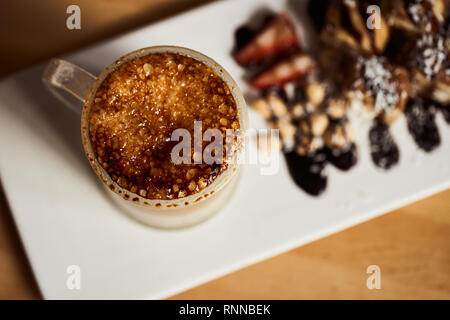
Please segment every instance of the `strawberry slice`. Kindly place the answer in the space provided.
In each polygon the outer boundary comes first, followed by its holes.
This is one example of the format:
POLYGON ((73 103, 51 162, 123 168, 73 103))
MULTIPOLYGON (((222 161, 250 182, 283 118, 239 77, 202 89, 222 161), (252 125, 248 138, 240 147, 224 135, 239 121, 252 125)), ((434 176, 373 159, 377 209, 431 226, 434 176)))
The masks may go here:
POLYGON ((299 39, 294 26, 287 14, 281 13, 276 16, 254 37, 249 42, 236 52, 234 56, 236 61, 240 64, 245 66, 265 59, 271 57, 275 56, 280 53, 293 47, 298 47, 299 43, 299 39))
POLYGON ((314 62, 310 56, 306 54, 297 54, 290 58, 280 61, 270 68, 257 75, 249 84, 254 88, 263 90, 272 87, 278 87, 290 81, 298 79, 310 73, 314 67, 314 62))

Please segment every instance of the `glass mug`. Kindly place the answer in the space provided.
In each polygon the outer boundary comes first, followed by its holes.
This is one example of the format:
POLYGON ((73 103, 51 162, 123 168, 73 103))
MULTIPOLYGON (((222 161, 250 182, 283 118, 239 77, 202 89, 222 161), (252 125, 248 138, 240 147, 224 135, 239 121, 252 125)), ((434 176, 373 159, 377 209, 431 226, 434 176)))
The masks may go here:
POLYGON ((55 96, 70 107, 81 113, 81 135, 85 154, 95 172, 112 197, 116 204, 132 217, 147 225, 163 228, 178 228, 190 226, 201 222, 211 216, 224 206, 229 201, 239 179, 240 168, 239 161, 243 155, 245 140, 243 136, 248 126, 248 118, 245 101, 236 83, 229 74, 216 62, 203 54, 187 48, 172 46, 153 46, 131 52, 113 62, 97 77, 82 69, 66 61, 58 59, 51 60, 43 72, 42 79, 55 96), (213 69, 218 76, 224 81, 230 90, 235 101, 238 112, 240 128, 239 141, 241 141, 226 170, 219 175, 209 186, 197 193, 181 198, 169 200, 149 200, 119 186, 102 167, 98 162, 93 151, 89 136, 89 117, 92 104, 97 90, 107 76, 124 63, 134 59, 156 53, 170 53, 182 55, 198 60, 213 69), (83 103, 83 108, 79 102, 78 106, 66 98, 67 93, 83 103))

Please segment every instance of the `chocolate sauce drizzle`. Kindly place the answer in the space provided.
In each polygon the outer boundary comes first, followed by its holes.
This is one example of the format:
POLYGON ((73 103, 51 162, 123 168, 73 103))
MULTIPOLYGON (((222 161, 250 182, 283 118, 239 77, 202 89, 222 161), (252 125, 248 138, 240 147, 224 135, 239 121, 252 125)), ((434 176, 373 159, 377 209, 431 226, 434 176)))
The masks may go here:
POLYGON ((327 158, 329 162, 337 168, 343 171, 347 171, 351 169, 356 164, 358 160, 357 151, 356 145, 352 143, 351 145, 346 148, 340 149, 326 149, 327 158))
POLYGON ((418 147, 427 152, 432 151, 440 145, 441 141, 440 135, 435 120, 435 114, 436 110, 434 106, 433 102, 419 98, 409 100, 405 110, 405 114, 408 126, 408 129, 418 147))
MULTIPOLYGON (((350 170, 358 161, 356 144, 350 143, 341 149, 332 149, 324 147, 314 152, 303 156, 298 154, 295 150, 284 152, 285 157, 289 172, 294 182, 303 190, 310 195, 317 196, 321 194, 326 190, 328 178, 325 172, 325 168, 329 163, 339 169, 345 171, 350 170)), ((261 21, 255 26, 254 20, 247 24, 239 27, 235 32, 235 45, 232 51, 234 53, 243 47, 257 35, 258 31, 262 29, 269 21, 275 17, 275 13, 265 12, 257 20, 261 21)), ((284 89, 278 86, 267 89, 261 94, 266 97, 274 93, 285 102, 287 106, 291 106, 298 102, 306 103, 304 88, 300 83, 296 83, 294 95, 290 100, 284 89)), ((293 48, 276 56, 251 64, 243 66, 246 71, 246 79, 251 78, 251 76, 268 67, 278 60, 283 59, 300 49, 298 48, 293 48)))
POLYGON ((326 152, 324 150, 320 150, 313 154, 314 155, 302 156, 298 155, 295 151, 285 153, 285 157, 291 177, 298 186, 310 195, 317 196, 323 193, 326 188, 328 179, 324 172, 327 162, 326 152))
POLYGON ((310 195, 317 196, 323 193, 327 186, 327 181, 328 179, 325 173, 325 169, 328 163, 343 171, 349 171, 357 162, 357 149, 355 144, 350 144, 347 148, 331 150, 328 148, 323 148, 312 154, 305 156, 300 156, 294 151, 285 153, 286 160, 291 177, 298 186, 310 195))
POLYGON ((399 162, 399 151, 398 147, 391 134, 388 126, 377 119, 369 131, 369 138, 371 154, 372 159, 375 165, 383 169, 389 169, 395 165, 399 162))

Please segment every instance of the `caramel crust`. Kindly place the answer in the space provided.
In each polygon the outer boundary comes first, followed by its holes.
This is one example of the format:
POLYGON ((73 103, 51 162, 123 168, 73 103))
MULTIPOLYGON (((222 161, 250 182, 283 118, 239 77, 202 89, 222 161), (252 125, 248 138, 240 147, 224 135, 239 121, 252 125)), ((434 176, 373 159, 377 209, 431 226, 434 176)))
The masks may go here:
MULTIPOLYGON (((102 167, 119 186, 148 199, 158 199, 165 200, 181 198, 194 194, 210 185, 229 166, 226 159, 221 163, 205 164, 194 164, 193 142, 191 146, 191 164, 174 164, 171 159, 171 150, 179 142, 171 140, 172 132, 179 128, 187 129, 194 141, 194 121, 202 121, 202 131, 215 128, 220 130, 225 138, 226 129, 239 129, 239 119, 236 103, 227 85, 210 67, 199 61, 189 57, 172 53, 157 53, 134 59, 123 64, 107 76, 96 92, 89 117, 89 136, 95 156, 102 167)), ((210 142, 202 142, 202 151, 210 142)), ((224 140, 224 158, 226 153, 224 140)))

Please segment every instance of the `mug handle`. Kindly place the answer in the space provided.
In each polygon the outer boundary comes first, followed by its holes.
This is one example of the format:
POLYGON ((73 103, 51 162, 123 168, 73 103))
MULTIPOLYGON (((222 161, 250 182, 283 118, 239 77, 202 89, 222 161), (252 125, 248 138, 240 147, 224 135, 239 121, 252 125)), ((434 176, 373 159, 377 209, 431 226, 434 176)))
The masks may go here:
POLYGON ((70 108, 78 113, 81 113, 83 105, 78 102, 84 103, 92 86, 97 78, 93 75, 85 70, 65 60, 53 58, 47 65, 42 75, 42 80, 56 97, 70 108))

